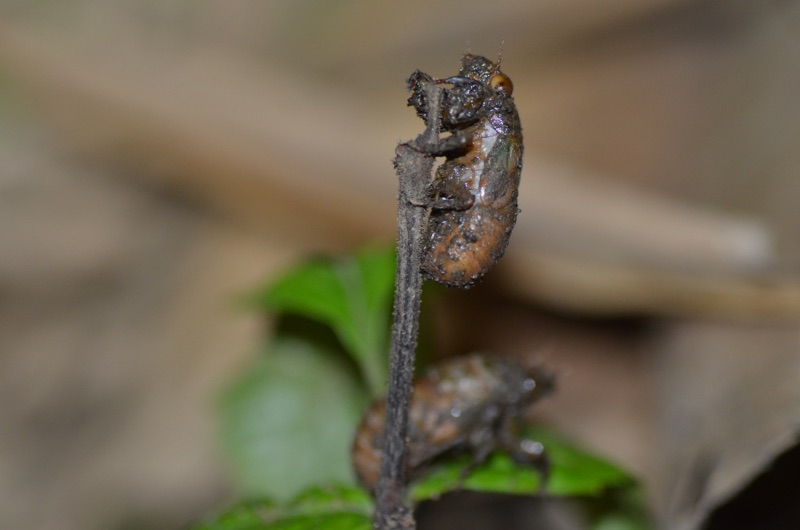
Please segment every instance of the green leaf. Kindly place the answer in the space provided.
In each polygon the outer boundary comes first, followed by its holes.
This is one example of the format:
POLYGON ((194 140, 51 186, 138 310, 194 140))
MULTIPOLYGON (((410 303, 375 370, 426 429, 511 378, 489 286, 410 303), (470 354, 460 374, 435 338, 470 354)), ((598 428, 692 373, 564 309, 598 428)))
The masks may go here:
POLYGON ((353 482, 349 453, 354 430, 368 399, 343 359, 297 339, 277 338, 268 355, 258 361, 224 396, 222 406, 223 423, 222 427, 223 443, 239 483, 246 493, 252 495, 268 495, 279 500, 286 500, 308 486, 322 481, 353 482))
POLYGON ((629 474, 616 465, 566 442, 553 434, 537 429, 530 429, 524 434, 541 442, 547 450, 553 464, 552 474, 547 486, 547 492, 554 495, 600 495, 605 489, 632 485, 636 482, 629 474))
POLYGON ((361 513, 370 514, 373 508, 373 502, 371 497, 364 489, 356 487, 339 485, 331 485, 323 487, 319 486, 309 488, 301 493, 287 505, 293 513, 306 514, 312 514, 329 513, 333 508, 361 513))
POLYGON ((272 524, 264 527, 264 530, 370 530, 372 526, 370 516, 361 514, 345 513, 333 513, 329 514, 306 516, 299 516, 287 517, 272 524))
POLYGON ((302 493, 292 501, 283 506, 277 506, 269 501, 259 501, 242 503, 232 508, 214 520, 198 526, 195 530, 367 530, 371 528, 372 500, 366 492, 359 488, 338 485, 323 487, 314 487, 302 493))
POLYGON ((360 488, 337 486, 311 488, 302 493, 290 503, 286 507, 282 518, 269 526, 269 530, 366 530, 371 528, 371 516, 373 505, 372 500, 366 492, 360 488))
POLYGON ((225 512, 214 519, 196 526, 194 530, 262 530, 265 526, 265 521, 268 520, 277 509, 276 505, 268 500, 261 500, 257 501, 245 501, 229 509, 225 512))
POLYGON ((396 258, 393 249, 366 248, 353 256, 347 256, 335 259, 315 259, 292 270, 261 291, 256 298, 257 304, 271 310, 298 314, 324 323, 333 329, 347 351, 352 355, 362 372, 373 396, 381 394, 387 375, 389 317, 391 308, 396 258))
MULTIPOLYGON (((447 492, 462 489, 486 492, 529 495, 539 491, 541 482, 540 474, 531 467, 516 463, 506 453, 494 453, 487 461, 470 472, 461 483, 460 478, 471 461, 468 457, 444 461, 433 465, 425 477, 413 484, 410 490, 410 498, 416 502, 435 499, 447 492)), ((539 429, 530 429, 525 432, 525 436, 535 439, 543 444, 550 460, 551 469, 545 492, 555 496, 567 496, 598 495, 608 488, 632 484, 632 478, 615 465, 574 447, 555 436, 539 429)))

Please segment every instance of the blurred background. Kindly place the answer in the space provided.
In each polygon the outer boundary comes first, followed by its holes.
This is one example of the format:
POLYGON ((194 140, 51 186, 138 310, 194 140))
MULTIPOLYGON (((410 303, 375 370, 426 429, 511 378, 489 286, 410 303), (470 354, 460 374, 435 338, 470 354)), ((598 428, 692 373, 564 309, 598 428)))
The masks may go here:
POLYGON ((481 2, 155 1, 122 2, 5 0, 0 7, 0 528, 75 529, 177 528, 230 502, 237 495, 219 448, 216 410, 219 393, 252 357, 267 323, 235 309, 234 299, 310 253, 349 251, 358 244, 394 239, 396 179, 390 164, 396 144, 418 135, 423 125, 405 105, 405 79, 416 68, 441 77, 454 74, 465 51, 496 58, 502 45, 503 70, 513 79, 526 142, 519 219, 506 257, 482 285, 468 292, 448 292, 433 309, 437 348, 445 355, 480 349, 542 355, 563 375, 559 393, 538 413, 559 430, 627 467, 644 482, 650 503, 664 528, 798 528, 800 516, 790 494, 800 489, 797 437, 800 420, 800 189, 800 6, 795 2, 586 0, 481 2))

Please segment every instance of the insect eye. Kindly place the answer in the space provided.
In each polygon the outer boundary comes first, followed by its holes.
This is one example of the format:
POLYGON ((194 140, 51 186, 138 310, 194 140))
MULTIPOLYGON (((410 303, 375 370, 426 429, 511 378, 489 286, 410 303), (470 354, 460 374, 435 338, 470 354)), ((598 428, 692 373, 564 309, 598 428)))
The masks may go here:
POLYGON ((507 94, 507 95, 511 95, 513 91, 513 84, 509 77, 503 74, 495 74, 489 79, 489 84, 492 89, 497 92, 503 92, 507 94))

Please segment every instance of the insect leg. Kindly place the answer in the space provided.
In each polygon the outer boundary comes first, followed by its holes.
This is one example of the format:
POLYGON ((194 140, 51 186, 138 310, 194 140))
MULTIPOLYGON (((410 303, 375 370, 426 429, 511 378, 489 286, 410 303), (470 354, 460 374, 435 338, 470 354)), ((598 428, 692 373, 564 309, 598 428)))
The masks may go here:
POLYGON ((498 431, 498 442, 501 448, 509 454, 515 462, 533 467, 539 473, 540 479, 539 493, 543 493, 546 488, 550 473, 550 460, 544 447, 540 442, 527 438, 519 438, 518 433, 518 426, 516 415, 507 415, 498 431))
POLYGON ((496 417, 499 412, 496 408, 490 407, 486 412, 486 419, 487 423, 469 435, 468 444, 472 457, 471 461, 462 469, 457 487, 460 489, 464 481, 471 472, 477 467, 484 463, 493 452, 498 449, 498 429, 505 423, 502 417, 496 417))
POLYGON ((429 199, 428 207, 439 210, 467 210, 473 206, 475 198, 471 191, 464 185, 445 179, 435 179, 431 184, 427 192, 429 199))
POLYGON ((482 82, 465 76, 453 76, 443 79, 434 79, 435 83, 445 84, 449 84, 462 87, 467 86, 480 87, 482 84, 482 82))
POLYGON ((524 439, 514 441, 510 446, 505 447, 515 462, 525 465, 529 465, 536 469, 540 476, 539 494, 545 491, 550 475, 550 461, 546 451, 541 443, 532 439, 522 438, 524 439))
POLYGON ((464 131, 456 130, 449 137, 441 138, 437 144, 426 148, 427 153, 434 156, 441 156, 454 157, 468 150, 472 143, 472 135, 464 131))

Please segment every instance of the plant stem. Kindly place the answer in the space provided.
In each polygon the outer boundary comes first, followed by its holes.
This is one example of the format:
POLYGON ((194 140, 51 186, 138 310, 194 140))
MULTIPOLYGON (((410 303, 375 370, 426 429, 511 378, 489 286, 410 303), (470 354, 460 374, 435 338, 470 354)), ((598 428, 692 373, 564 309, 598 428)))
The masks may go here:
POLYGON ((397 146, 394 164, 399 180, 397 253, 397 264, 388 391, 386 401, 385 430, 379 480, 376 489, 376 507, 373 520, 373 528, 382 530, 397 529, 410 530, 415 528, 413 513, 405 504, 408 415, 419 324, 422 282, 420 268, 422 235, 425 228, 427 209, 424 205, 426 188, 430 180, 434 157, 430 154, 439 141, 441 88, 433 82, 421 81, 426 83, 424 87, 428 104, 426 131, 414 140, 397 146))

